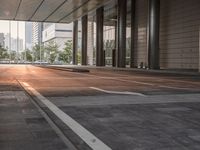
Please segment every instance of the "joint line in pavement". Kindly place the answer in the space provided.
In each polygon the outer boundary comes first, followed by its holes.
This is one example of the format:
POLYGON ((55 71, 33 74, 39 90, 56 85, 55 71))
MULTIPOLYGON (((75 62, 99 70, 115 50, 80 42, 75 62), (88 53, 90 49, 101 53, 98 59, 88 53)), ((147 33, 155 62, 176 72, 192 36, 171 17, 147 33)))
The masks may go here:
POLYGON ((33 88, 27 83, 25 82, 21 82, 21 84, 24 88, 25 90, 29 91, 35 95, 40 101, 54 113, 58 118, 74 132, 93 150, 113 150, 105 144, 99 139, 94 135, 82 126, 76 121, 68 115, 65 113, 54 104, 48 100, 48 99, 43 96, 37 91, 33 88))

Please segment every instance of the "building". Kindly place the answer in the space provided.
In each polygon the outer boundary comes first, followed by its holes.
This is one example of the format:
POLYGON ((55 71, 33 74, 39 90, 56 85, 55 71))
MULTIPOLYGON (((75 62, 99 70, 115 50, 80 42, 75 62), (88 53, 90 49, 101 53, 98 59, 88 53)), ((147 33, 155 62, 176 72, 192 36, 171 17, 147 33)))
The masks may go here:
MULTIPOLYGON (((21 1, 18 5, 18 1, 14 1, 12 6, 8 8, 10 15, 3 14, 1 19, 13 20, 19 20, 36 21, 56 23, 74 23, 73 30, 73 49, 74 59, 73 63, 77 65, 77 58, 78 50, 81 50, 81 64, 86 65, 91 64, 91 60, 93 60, 93 65, 100 66, 111 66, 121 68, 129 67, 134 68, 163 69, 200 70, 200 49, 199 45, 200 19, 200 5, 199 0, 114 0, 105 0, 101 1, 97 0, 87 1, 79 1, 75 4, 74 1, 54 1, 54 6, 50 1, 46 1, 38 6, 37 2, 31 4, 31 0, 27 0, 28 2, 21 1), (33 6, 38 9, 34 10, 25 8, 33 8, 33 6), (28 13, 23 13, 25 9, 28 13), (79 49, 79 44, 81 44, 81 48, 79 49), (44 8, 49 8, 48 10, 44 8), (19 9, 19 11, 14 11, 19 9)), ((38 28, 38 22, 34 27, 33 43, 39 43, 38 28)), ((4 2, 0 2, 4 7, 4 2)))
MULTIPOLYGON (((199 45, 200 37, 199 39, 200 27, 200 4, 198 0, 192 0, 188 1, 180 0, 175 1, 171 0, 129 0, 125 1, 119 0, 109 0, 109 1, 96 9, 77 19, 81 23, 82 29, 82 65, 88 65, 88 55, 87 51, 91 51, 91 47, 94 52, 94 65, 101 66, 110 66, 110 65, 121 68, 127 67, 136 68, 164 69, 195 70, 200 70, 200 49, 199 45), (89 37, 94 37, 92 41, 89 37)), ((77 49, 73 50, 77 52, 77 49)))
POLYGON ((34 46, 34 45, 42 43, 42 35, 43 27, 43 23, 35 22, 33 22, 32 25, 32 46, 34 46))
POLYGON ((5 47, 5 44, 4 39, 5 41, 4 33, 0 33, 0 43, 1 47, 5 47))
POLYGON ((26 49, 31 49, 32 47, 32 23, 28 22, 25 22, 25 45, 26 49))
POLYGON ((5 45, 4 47, 8 49, 9 49, 10 45, 11 46, 11 50, 14 51, 23 51, 24 47, 23 49, 23 41, 24 43, 23 39, 20 39, 19 37, 19 39, 11 37, 10 38, 10 34, 8 32, 5 36, 5 37, 4 41, 5 45))
POLYGON ((45 44, 43 45, 45 45, 52 41, 53 42, 54 42, 59 46, 59 50, 62 51, 65 47, 65 42, 66 42, 70 40, 72 41, 73 37, 73 26, 72 22, 71 24, 66 24, 50 23, 44 23, 43 38, 42 42, 45 44))

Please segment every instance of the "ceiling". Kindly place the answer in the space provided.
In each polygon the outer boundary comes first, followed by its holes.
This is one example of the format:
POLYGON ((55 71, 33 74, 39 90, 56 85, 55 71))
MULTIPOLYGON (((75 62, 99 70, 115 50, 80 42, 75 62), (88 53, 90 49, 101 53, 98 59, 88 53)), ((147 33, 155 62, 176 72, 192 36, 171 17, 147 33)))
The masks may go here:
POLYGON ((109 1, 110 0, 0 0, 0 20, 11 20, 24 21, 41 22, 45 22, 64 23, 69 23, 73 21, 78 19, 89 12, 109 1))

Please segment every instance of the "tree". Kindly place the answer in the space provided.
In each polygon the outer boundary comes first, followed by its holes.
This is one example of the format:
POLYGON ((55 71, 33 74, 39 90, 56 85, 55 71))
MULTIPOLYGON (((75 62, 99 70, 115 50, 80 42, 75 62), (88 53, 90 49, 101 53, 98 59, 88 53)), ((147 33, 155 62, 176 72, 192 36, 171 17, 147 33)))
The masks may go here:
POLYGON ((10 55, 11 60, 15 60, 16 61, 17 54, 16 51, 12 51, 11 50, 10 55))
POLYGON ((64 62, 68 64, 70 64, 72 60, 72 40, 67 40, 69 41, 65 42, 65 47, 63 51, 59 53, 59 60, 64 62))
POLYGON ((53 41, 50 41, 45 47, 45 51, 47 55, 47 58, 50 63, 54 63, 54 60, 55 62, 57 55, 58 57, 58 50, 59 46, 53 41))
POLYGON ((29 61, 29 62, 33 61, 32 53, 29 49, 25 49, 27 50, 21 53, 23 60, 29 61))
POLYGON ((32 53, 29 49, 27 50, 26 51, 26 60, 31 62, 33 60, 32 53))
POLYGON ((33 57, 34 61, 40 60, 40 50, 41 52, 41 60, 45 59, 44 58, 44 46, 42 45, 37 44, 33 47, 32 51, 33 53, 33 57))
POLYGON ((4 59, 9 58, 8 50, 4 48, 0 45, 0 59, 4 59))

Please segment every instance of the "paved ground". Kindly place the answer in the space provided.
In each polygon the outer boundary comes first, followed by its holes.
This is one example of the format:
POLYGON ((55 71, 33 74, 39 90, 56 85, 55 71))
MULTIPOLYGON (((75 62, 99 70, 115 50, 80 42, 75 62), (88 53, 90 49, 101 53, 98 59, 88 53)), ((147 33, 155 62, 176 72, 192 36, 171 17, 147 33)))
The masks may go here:
POLYGON ((3 150, 60 150, 64 150, 68 149, 69 150, 48 123, 33 104, 31 103, 30 98, 26 96, 26 94, 21 90, 19 86, 15 85, 18 84, 13 82, 11 84, 5 83, 3 85, 2 80, 0 86, 2 90, 0 92, 0 149, 3 150))
MULTIPOLYGON (((8 94, 5 92, 23 93, 19 87, 19 83, 25 83, 42 95, 56 106, 62 111, 71 117, 105 144, 113 150, 180 150, 200 150, 200 76, 178 75, 171 75, 155 73, 147 73, 114 71, 93 70, 89 73, 82 73, 62 71, 31 66, 16 66, 2 65, 0 68, 0 91, 4 93, 1 98, 0 110, 7 110, 6 114, 11 113, 16 109, 12 104, 8 109, 4 106, 13 102, 12 98, 4 100, 8 94)), ((65 124, 47 107, 30 91, 29 92, 54 121, 57 125, 76 147, 78 149, 92 149, 85 140, 76 134, 70 127, 65 124)), ((4 149, 9 149, 8 139, 4 140, 1 139, 0 144, 4 144, 4 149)), ((12 137, 12 134, 10 134, 0 126, 0 131, 5 131, 8 137, 12 137)), ((14 130, 23 137, 21 130, 14 130)), ((18 117, 23 117, 24 113, 19 113, 18 117)), ((13 121, 17 117, 12 113, 13 121)), ((46 141, 47 143, 53 137, 49 137, 46 141)), ((5 116, 1 111, 0 117, 5 116)), ((28 133, 30 128, 25 128, 28 133)), ((26 121, 23 127, 27 126, 26 121)), ((42 149, 49 149, 48 146, 42 149)), ((16 99, 14 103, 19 103, 16 99)), ((7 122, 3 118, 4 124, 7 122)), ((27 100, 31 106, 30 100, 27 100)), ((25 104, 23 109, 27 108, 25 104)), ((22 143, 27 141, 21 140, 22 143)), ((12 97, 17 97, 16 94, 12 97)), ((18 119, 16 122, 20 122, 18 119)))

